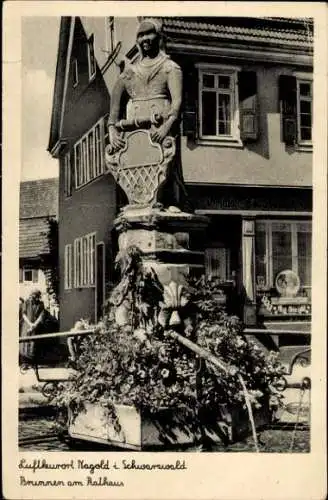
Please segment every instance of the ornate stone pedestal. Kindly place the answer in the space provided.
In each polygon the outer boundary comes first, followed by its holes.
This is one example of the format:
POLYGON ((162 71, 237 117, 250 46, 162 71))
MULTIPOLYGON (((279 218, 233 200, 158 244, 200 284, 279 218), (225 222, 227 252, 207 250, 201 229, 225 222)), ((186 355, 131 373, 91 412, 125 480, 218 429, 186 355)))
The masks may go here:
POLYGON ((119 251, 123 251, 132 246, 138 247, 142 251, 143 266, 154 269, 162 285, 167 285, 169 281, 180 281, 182 275, 188 274, 191 267, 203 268, 203 253, 200 249, 194 250, 190 248, 190 238, 201 240, 203 232, 207 225, 208 221, 206 217, 187 213, 179 211, 173 207, 165 210, 149 206, 142 208, 125 208, 115 222, 115 226, 118 232, 119 251))

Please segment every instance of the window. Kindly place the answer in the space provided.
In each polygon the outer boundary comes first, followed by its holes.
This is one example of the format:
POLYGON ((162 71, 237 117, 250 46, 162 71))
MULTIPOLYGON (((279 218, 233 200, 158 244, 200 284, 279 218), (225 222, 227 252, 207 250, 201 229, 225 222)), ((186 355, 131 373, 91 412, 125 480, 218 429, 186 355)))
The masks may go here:
POLYGON ((39 276, 38 269, 35 269, 27 267, 24 267, 19 269, 19 282, 24 283, 37 283, 39 279, 39 276))
POLYGON ((88 40, 87 42, 88 58, 89 80, 90 80, 95 76, 96 72, 96 62, 94 52, 94 35, 91 35, 88 40))
POLYGON ((95 286, 95 232, 87 235, 80 238, 74 239, 74 286, 77 288, 95 286))
POLYGON ((279 81, 279 94, 282 123, 282 139, 287 145, 312 146, 312 99, 313 95, 311 75, 304 73, 300 73, 295 75, 281 75, 279 81))
POLYGON ((105 145, 104 124, 104 120, 102 117, 92 129, 85 134, 74 146, 75 183, 77 188, 82 186, 99 176, 103 174, 104 168, 104 151, 105 145))
POLYGON ((217 69, 209 67, 199 67, 199 106, 200 128, 200 138, 228 140, 240 140, 239 127, 239 115, 238 104, 237 81, 237 71, 233 69, 217 69))
POLYGON ((301 144, 311 143, 312 139, 312 81, 297 79, 297 123, 298 143, 301 144))
POLYGON ((289 269, 294 271, 300 278, 301 287, 304 289, 311 287, 311 253, 312 229, 311 222, 307 221, 298 222, 284 221, 260 221, 256 223, 256 283, 258 289, 268 289, 275 286, 275 280, 278 273, 289 269))
POLYGON ((65 196, 69 198, 72 194, 72 179, 71 164, 71 160, 70 153, 67 153, 64 158, 64 163, 65 189, 65 196))
POLYGON ((65 244, 65 252, 64 273, 64 286, 66 290, 72 288, 72 246, 71 244, 67 244, 66 246, 65 244))
POLYGON ((72 64, 72 69, 73 87, 76 87, 78 84, 78 64, 77 59, 73 59, 72 64))
POLYGON ((209 248, 205 249, 205 275, 218 278, 222 281, 226 281, 228 279, 230 266, 230 257, 229 250, 222 247, 216 248, 209 248))

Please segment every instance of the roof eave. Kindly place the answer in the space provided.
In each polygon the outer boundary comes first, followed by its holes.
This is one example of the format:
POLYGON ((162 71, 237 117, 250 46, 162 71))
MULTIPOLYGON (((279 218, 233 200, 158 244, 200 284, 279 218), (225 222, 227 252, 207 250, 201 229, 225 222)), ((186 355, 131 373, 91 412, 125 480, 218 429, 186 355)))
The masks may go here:
POLYGON ((51 152, 59 138, 59 133, 61 110, 63 98, 65 73, 67 61, 68 44, 72 19, 71 17, 62 17, 60 23, 58 47, 57 60, 56 67, 54 88, 52 104, 51 120, 49 141, 47 150, 51 152))

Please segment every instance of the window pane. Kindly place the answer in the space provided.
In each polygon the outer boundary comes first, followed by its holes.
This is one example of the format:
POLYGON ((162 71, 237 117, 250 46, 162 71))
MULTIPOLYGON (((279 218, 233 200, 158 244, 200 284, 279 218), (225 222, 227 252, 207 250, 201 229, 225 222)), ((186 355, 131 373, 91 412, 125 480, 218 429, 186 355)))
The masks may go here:
POLYGON ((311 127, 301 127, 301 132, 300 130, 301 136, 301 140, 311 140, 312 138, 312 131, 311 127))
POLYGON ((231 77, 229 76, 223 75, 225 76, 221 75, 219 77, 219 88, 229 89, 230 87, 230 83, 231 77))
POLYGON ((88 148, 89 168, 89 178, 92 179, 95 177, 94 168, 94 135, 93 130, 88 136, 88 148))
POLYGON ((311 96, 311 83, 300 83, 300 95, 305 96, 311 96))
POLYGON ((215 86, 215 76, 213 75, 207 74, 203 74, 203 86, 209 88, 214 88, 215 86))
POLYGON ((231 108, 231 102, 230 95, 226 94, 219 94, 218 99, 219 100, 218 104, 219 110, 219 135, 231 135, 231 108))
POLYGON ((209 248, 205 250, 205 272, 206 276, 209 276, 218 278, 222 281, 227 279, 228 271, 227 267, 228 263, 227 249, 223 248, 209 248))
POLYGON ((266 233, 263 231, 257 231, 256 234, 255 245, 256 267, 256 283, 258 288, 262 287, 267 285, 266 266, 266 233))
POLYGON ((312 250, 311 246, 312 242, 312 237, 311 233, 303 232, 298 232, 297 236, 298 250, 298 272, 302 286, 311 286, 311 262, 312 250))
POLYGON ((278 273, 284 270, 292 269, 292 257, 291 236, 290 227, 288 231, 272 231, 272 261, 273 279, 274 281, 278 273))
POLYGON ((300 111, 301 113, 305 113, 310 114, 311 112, 311 102, 307 100, 308 101, 302 100, 300 102, 300 111))
POLYGON ((32 271, 31 269, 29 270, 24 270, 24 281, 31 282, 32 280, 32 271))
POLYGON ((77 185, 78 187, 81 183, 81 179, 80 178, 81 174, 80 169, 81 171, 81 146, 82 145, 78 144, 75 149, 75 156, 76 174, 76 179, 77 185))
POLYGON ((302 114, 301 113, 300 118, 301 127, 305 126, 306 127, 311 127, 312 123, 311 116, 310 114, 302 114))
POLYGON ((87 140, 85 137, 82 142, 82 156, 83 160, 82 165, 83 165, 82 172, 82 177, 81 179, 82 183, 88 182, 87 181, 87 140))
POLYGON ((96 140, 95 149, 95 163, 96 175, 99 175, 101 172, 102 150, 101 133, 100 124, 97 124, 95 128, 95 142, 96 140))
POLYGON ((212 136, 216 135, 216 115, 215 111, 216 107, 216 92, 210 92, 204 91, 206 92, 202 92, 202 134, 205 135, 212 135, 212 136))

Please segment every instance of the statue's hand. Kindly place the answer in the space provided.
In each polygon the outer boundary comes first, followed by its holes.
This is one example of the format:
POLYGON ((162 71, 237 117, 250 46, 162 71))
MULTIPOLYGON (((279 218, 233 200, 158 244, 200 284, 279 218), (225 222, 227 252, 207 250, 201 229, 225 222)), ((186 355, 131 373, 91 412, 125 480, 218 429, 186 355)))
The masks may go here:
POLYGON ((109 139, 110 143, 114 150, 118 150, 124 147, 125 143, 124 139, 123 138, 123 133, 120 133, 114 125, 110 125, 109 128, 109 139))
POLYGON ((151 138, 154 142, 161 143, 165 138, 168 134, 171 128, 169 123, 166 122, 154 130, 151 134, 151 138))

